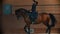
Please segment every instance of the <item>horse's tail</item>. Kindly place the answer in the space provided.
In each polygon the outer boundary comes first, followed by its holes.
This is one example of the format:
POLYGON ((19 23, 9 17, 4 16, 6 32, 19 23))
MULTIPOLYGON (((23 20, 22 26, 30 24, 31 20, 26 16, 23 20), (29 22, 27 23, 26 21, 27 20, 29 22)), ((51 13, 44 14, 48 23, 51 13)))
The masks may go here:
POLYGON ((55 26, 56 22, 56 19, 54 15, 50 13, 49 13, 51 20, 51 27, 55 26))

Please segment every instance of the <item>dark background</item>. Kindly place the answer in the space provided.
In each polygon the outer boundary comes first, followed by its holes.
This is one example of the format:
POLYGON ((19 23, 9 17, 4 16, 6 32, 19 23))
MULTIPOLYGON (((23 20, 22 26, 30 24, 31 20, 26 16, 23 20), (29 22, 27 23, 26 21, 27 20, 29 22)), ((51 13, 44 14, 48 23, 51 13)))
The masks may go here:
POLYGON ((2 34, 2 0, 0 0, 0 34, 2 34))

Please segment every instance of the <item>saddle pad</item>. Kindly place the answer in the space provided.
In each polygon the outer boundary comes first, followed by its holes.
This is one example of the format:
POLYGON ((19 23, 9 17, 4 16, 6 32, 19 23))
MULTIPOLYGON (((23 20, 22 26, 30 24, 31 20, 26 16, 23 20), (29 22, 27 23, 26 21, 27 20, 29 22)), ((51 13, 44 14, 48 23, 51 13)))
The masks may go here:
POLYGON ((35 23, 35 19, 37 18, 38 14, 37 12, 31 12, 30 11, 29 16, 31 23, 35 23))

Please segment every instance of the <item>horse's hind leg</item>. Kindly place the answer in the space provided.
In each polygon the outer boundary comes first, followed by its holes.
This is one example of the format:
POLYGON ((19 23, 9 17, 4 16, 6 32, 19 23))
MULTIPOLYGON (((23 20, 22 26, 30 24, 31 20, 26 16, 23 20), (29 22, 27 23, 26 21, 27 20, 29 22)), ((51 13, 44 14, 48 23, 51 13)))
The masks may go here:
POLYGON ((49 26, 46 31, 46 33, 50 34, 51 30, 51 27, 49 26))
POLYGON ((49 25, 49 21, 43 22, 43 23, 46 27, 47 25, 46 33, 50 34, 51 27, 49 25))
POLYGON ((49 28, 49 30, 48 34, 50 34, 51 30, 51 28, 49 28))

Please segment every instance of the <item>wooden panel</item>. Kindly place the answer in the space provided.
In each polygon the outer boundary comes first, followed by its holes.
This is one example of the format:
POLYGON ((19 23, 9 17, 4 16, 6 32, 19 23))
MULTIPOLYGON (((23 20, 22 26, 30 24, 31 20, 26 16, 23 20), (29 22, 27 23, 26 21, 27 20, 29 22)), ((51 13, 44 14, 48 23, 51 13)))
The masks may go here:
MULTIPOLYGON (((4 0, 3 4, 4 3, 6 3, 14 5, 31 5, 33 1, 31 0, 4 0)), ((41 4, 60 4, 59 1, 60 0, 36 0, 39 2, 39 6, 41 4)))

